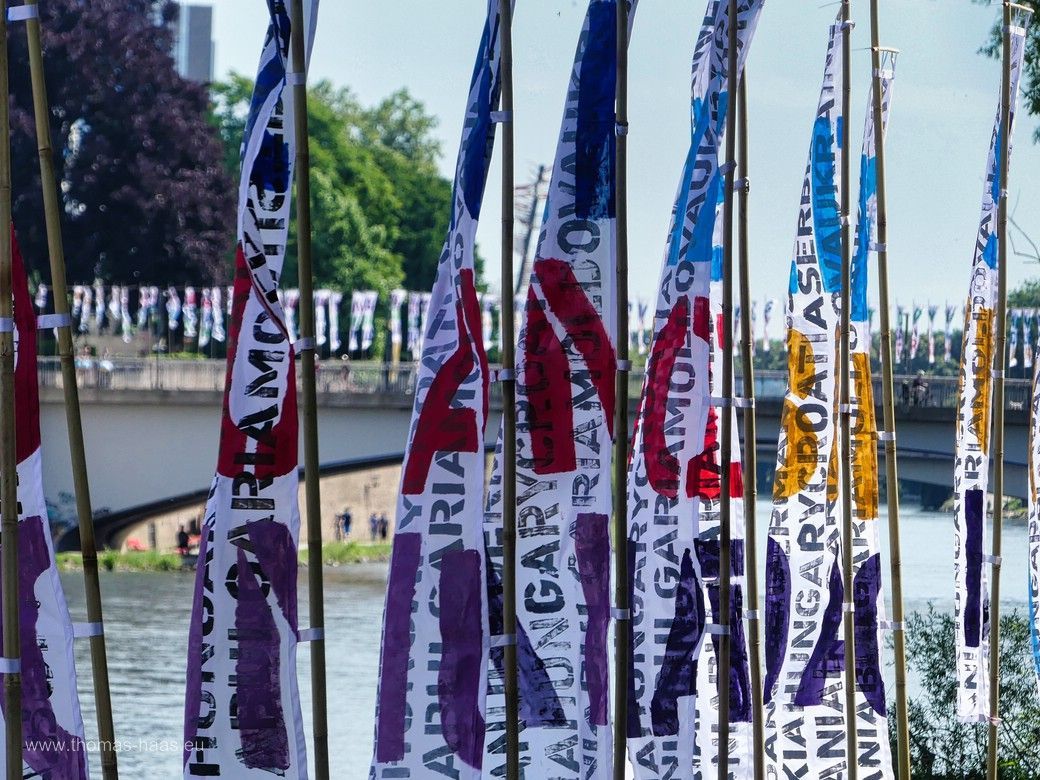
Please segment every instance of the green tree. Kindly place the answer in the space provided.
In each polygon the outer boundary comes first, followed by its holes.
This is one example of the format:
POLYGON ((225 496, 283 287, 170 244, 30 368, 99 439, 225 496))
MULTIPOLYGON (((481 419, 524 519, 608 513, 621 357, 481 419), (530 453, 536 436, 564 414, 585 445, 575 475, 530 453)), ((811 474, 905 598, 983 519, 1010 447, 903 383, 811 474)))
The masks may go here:
MULTIPOLYGON (((955 655, 954 622, 952 615, 936 612, 931 606, 927 613, 915 613, 908 621, 908 666, 920 683, 919 694, 909 702, 909 728, 913 777, 932 780, 981 780, 986 777, 987 729, 977 724, 961 724, 955 715, 956 692, 955 668, 951 662, 955 655)), ((1040 704, 1029 646, 1028 621, 1016 612, 1002 616, 1000 623, 1000 669, 1001 685, 999 699, 1000 725, 998 731, 1001 780, 1030 780, 1040 776, 1040 704)), ((889 718, 891 736, 895 735, 895 718, 889 718)))

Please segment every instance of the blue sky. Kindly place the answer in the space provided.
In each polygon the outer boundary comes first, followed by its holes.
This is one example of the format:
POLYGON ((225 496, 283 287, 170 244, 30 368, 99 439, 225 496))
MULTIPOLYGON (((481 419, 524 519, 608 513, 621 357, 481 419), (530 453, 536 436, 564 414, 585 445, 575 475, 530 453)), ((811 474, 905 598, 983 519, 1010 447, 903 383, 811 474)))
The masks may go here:
MULTIPOLYGON (((980 208, 987 151, 999 92, 1000 64, 977 53, 999 11, 964 0, 881 0, 882 45, 901 48, 888 141, 891 292, 899 303, 959 301, 966 295, 980 208)), ((811 128, 822 76, 827 30, 837 7, 808 0, 767 0, 748 66, 751 131, 751 227, 752 291, 756 298, 784 295, 811 128)), ((437 131, 444 148, 442 172, 452 175, 471 70, 487 0, 444 0, 434 3, 411 0, 323 0, 311 74, 351 88, 368 104, 405 85, 441 121, 437 131)), ((630 241, 632 296, 655 300, 670 210, 689 139, 689 72, 693 41, 704 10, 704 0, 642 0, 636 17, 631 48, 630 241)), ((553 161, 565 88, 586 4, 578 0, 520 0, 515 19, 516 162, 518 182, 539 163, 553 161)), ((219 0, 215 5, 217 77, 232 71, 253 73, 266 25, 265 0, 219 0)), ((1038 121, 1021 113, 1009 185, 1016 221, 1040 244, 1040 148, 1031 140, 1038 121)), ((853 147, 859 150, 870 80, 868 5, 864 0, 854 0, 853 147)), ((490 282, 497 283, 499 164, 496 156, 479 234, 490 282)), ((1014 257, 1008 274, 1012 285, 1040 274, 1040 265, 1014 257)))

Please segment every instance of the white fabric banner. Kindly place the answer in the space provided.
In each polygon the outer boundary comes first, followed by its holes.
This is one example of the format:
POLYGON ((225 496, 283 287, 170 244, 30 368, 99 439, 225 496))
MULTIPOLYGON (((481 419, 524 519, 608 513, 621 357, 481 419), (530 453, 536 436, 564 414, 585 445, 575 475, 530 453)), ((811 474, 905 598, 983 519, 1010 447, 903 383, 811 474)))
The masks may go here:
POLYGON ((373 345, 375 332, 374 323, 374 317, 378 299, 378 293, 373 291, 366 291, 364 294, 363 304, 362 327, 360 347, 362 351, 368 351, 373 345))
MULTIPOLYGON (((401 309, 406 300, 410 301, 412 295, 401 289, 396 289, 391 291, 390 298, 390 313, 389 324, 391 335, 391 341, 392 345, 398 346, 402 344, 402 328, 401 309)), ((411 321, 411 306, 409 306, 409 329, 411 321)), ((409 332, 409 346, 411 342, 411 332, 409 332)))
MULTIPOLYGON (((961 393, 958 413, 954 479, 955 491, 955 593, 957 700, 957 713, 962 722, 983 722, 988 720, 989 604, 987 564, 983 559, 988 537, 986 511, 989 474, 992 391, 992 370, 994 366, 995 312, 997 293, 998 244, 996 227, 999 196, 1002 188, 998 155, 1002 109, 999 105, 991 140, 979 231, 974 251, 962 349, 960 379, 961 393)), ((1012 120, 1017 114, 1017 95, 1025 44, 1024 29, 1013 26, 1011 68, 1012 120)), ((1008 138, 1009 157, 1012 138, 1008 138)))
POLYGON ((483 347, 480 306, 475 286, 474 253, 477 226, 496 131, 491 116, 499 95, 498 0, 488 0, 488 13, 470 91, 455 180, 452 218, 433 289, 431 326, 422 355, 398 503, 383 628, 372 780, 444 777, 479 780, 484 756, 486 676, 490 642, 484 546, 481 523, 486 472, 485 429, 488 413, 489 370, 483 347))
MULTIPOLYGON (((713 0, 708 7, 694 51, 692 86, 692 140, 673 209, 629 473, 629 545, 633 614, 627 734, 629 755, 635 778, 691 780, 716 774, 720 695, 729 695, 731 778, 752 778, 750 678, 743 627, 743 492, 738 427, 732 426, 733 461, 720 465, 720 414, 736 415, 732 408, 718 412, 712 405, 722 368, 721 321, 721 213, 718 207, 726 178, 719 161, 730 91, 727 76, 729 25, 728 3, 713 0), (729 469, 732 531, 731 610, 728 616, 719 615, 719 517, 722 467, 729 469), (708 624, 731 626, 731 676, 724 684, 716 678, 718 636, 707 634, 708 624)), ((761 0, 741 0, 738 7, 739 65, 743 65, 763 4, 761 0)))
POLYGON ((421 293, 411 292, 408 296, 407 327, 408 331, 407 336, 407 348, 412 354, 414 359, 418 354, 418 346, 421 340, 420 310, 421 302, 421 293))
POLYGON ((323 347, 328 341, 327 315, 330 296, 330 291, 322 289, 314 292, 313 297, 313 305, 315 320, 315 342, 318 347, 323 347))
POLYGON ((1030 644, 1038 688, 1040 692, 1040 361, 1036 361, 1033 382, 1028 451, 1028 528, 1029 612, 1030 644))
POLYGON ((289 338, 291 344, 295 344, 298 337, 296 322, 296 315, 299 299, 299 289, 289 289, 284 292, 284 312, 286 327, 289 338))
POLYGON ((168 327, 171 332, 177 331, 180 327, 182 312, 182 302, 176 287, 170 286, 167 291, 166 304, 168 327))
POLYGON ((341 340, 339 318, 339 311, 343 298, 343 293, 336 291, 330 291, 328 303, 329 341, 331 354, 335 354, 339 352, 342 345, 341 340))
POLYGON ((927 335, 928 347, 928 364, 933 366, 936 361, 935 342, 935 319, 938 312, 938 307, 933 305, 928 305, 928 331, 927 335))
POLYGON ((224 323, 224 312, 222 295, 222 291, 220 287, 213 287, 211 290, 211 301, 213 312, 213 316, 212 337, 215 342, 223 343, 226 339, 226 335, 224 323))
POLYGON ((360 348, 360 339, 363 322, 365 303, 365 293, 361 291, 353 291, 351 298, 351 314, 348 344, 348 348, 351 353, 358 351, 360 348))
MULTIPOLYGON (((20 776, 87 780, 88 774, 84 727, 77 691, 73 627, 56 565, 43 483, 37 360, 37 324, 22 258, 16 240, 12 247, 12 280, 16 346, 14 383, 15 431, 19 513, 17 535, 21 680, 21 702, 23 750, 20 776)), ((0 745, 0 762, 6 767, 6 745, 0 745)))
POLYGON ((949 362, 953 359, 953 352, 952 348, 953 342, 953 324, 956 314, 956 306, 952 306, 947 304, 945 308, 944 358, 944 361, 949 362))
POLYGON ((791 271, 788 305, 788 389, 782 414, 773 497, 773 511, 767 540, 765 641, 766 677, 764 685, 767 775, 818 778, 842 775, 846 764, 844 735, 848 714, 844 706, 844 677, 835 660, 843 619, 840 562, 840 526, 836 514, 839 481, 837 451, 837 339, 839 312, 834 304, 841 290, 841 153, 840 144, 843 42, 840 17, 830 29, 823 84, 814 125, 802 195, 791 271))
POLYGON ((212 336, 213 320, 213 309, 210 288, 203 288, 200 293, 202 309, 198 341, 198 348, 203 349, 209 345, 212 336))
MULTIPOLYGON (((859 179, 859 211, 851 270, 850 307, 850 376, 851 430, 850 477, 853 518, 853 591, 850 600, 854 607, 857 755, 858 776, 880 780, 894 778, 888 728, 881 625, 885 619, 879 511, 878 431, 870 356, 872 342, 868 301, 870 259, 877 244, 878 186, 875 147, 874 101, 872 88, 868 101, 859 179)), ((883 135, 887 130, 894 78, 894 63, 885 57, 881 70, 883 135)), ((822 656, 841 661, 837 673, 844 673, 844 637, 834 633, 822 656)), ((933 324, 937 307, 929 307, 929 355, 934 356, 933 324)), ((841 609, 833 597, 826 609, 841 609)))
MULTIPOLYGON (((609 774, 612 744, 607 639, 610 616, 610 563, 611 469, 616 370, 615 333, 615 112, 617 6, 615 0, 590 0, 567 89, 564 112, 542 228, 522 316, 517 353, 517 464, 519 537, 517 541, 517 652, 520 659, 521 761, 529 777, 570 780, 609 774)), ((489 671, 488 732, 483 768, 489 777, 503 773, 505 760, 501 655, 495 654, 489 671)), ((493 582, 501 570, 502 461, 496 457, 485 522, 486 542, 492 562, 493 582)), ((491 601, 493 617, 501 608, 497 594, 491 601)))
POLYGON ((194 287, 186 287, 183 311, 184 329, 184 335, 186 339, 193 339, 197 337, 198 331, 198 306, 197 302, 196 291, 194 287))
POLYGON ((276 292, 283 265, 288 234, 295 153, 292 90, 285 87, 291 22, 281 4, 274 4, 243 143, 234 288, 225 400, 216 473, 205 513, 189 635, 183 761, 184 777, 268 778, 275 776, 297 780, 308 777, 297 679, 297 547, 299 535, 297 425, 295 359, 276 292))

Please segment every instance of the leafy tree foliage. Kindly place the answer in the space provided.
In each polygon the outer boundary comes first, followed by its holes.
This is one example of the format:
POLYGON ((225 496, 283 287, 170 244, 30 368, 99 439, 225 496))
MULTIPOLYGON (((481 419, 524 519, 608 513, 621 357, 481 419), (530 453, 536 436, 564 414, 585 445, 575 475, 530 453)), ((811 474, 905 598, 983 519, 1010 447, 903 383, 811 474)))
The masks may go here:
MULTIPOLYGON (((208 90, 178 76, 170 53, 176 5, 166 0, 50 0, 40 5, 46 76, 51 104, 50 128, 58 179, 64 202, 64 232, 70 282, 91 282, 96 276, 115 282, 164 283, 226 281, 229 275, 226 259, 234 227, 234 186, 223 164, 220 137, 208 119, 208 90)), ((29 258, 46 258, 41 191, 25 35, 16 24, 10 32, 14 214, 22 246, 29 258)), ((47 278, 46 262, 36 262, 47 278)))
MULTIPOLYGON (((315 84, 308 95, 311 144, 314 259, 316 283, 345 290, 370 289, 380 291, 383 302, 394 287, 422 290, 431 288, 450 215, 451 184, 438 174, 435 164, 442 150, 431 134, 437 120, 426 113, 425 108, 402 89, 371 108, 363 107, 348 89, 339 89, 324 81, 315 84)), ((215 118, 225 145, 225 158, 230 169, 236 170, 252 82, 242 75, 232 75, 226 82, 214 85, 215 118)), ((287 281, 295 278, 295 233, 291 235, 285 273, 287 281)))
MULTIPOLYGON (((956 698, 954 621, 951 615, 929 608, 929 612, 913 614, 908 621, 908 663, 911 674, 919 680, 920 687, 909 703, 909 729, 913 778, 936 780, 981 780, 986 777, 987 729, 976 724, 961 724, 955 716, 956 698)), ((1040 706, 1029 648, 1028 621, 1014 611, 1002 617, 1000 624, 1000 670, 1001 684, 999 700, 1001 723, 998 731, 1001 779, 1006 780, 1024 780, 1040 777, 1040 706)), ((894 739, 895 719, 890 717, 889 724, 894 739)))

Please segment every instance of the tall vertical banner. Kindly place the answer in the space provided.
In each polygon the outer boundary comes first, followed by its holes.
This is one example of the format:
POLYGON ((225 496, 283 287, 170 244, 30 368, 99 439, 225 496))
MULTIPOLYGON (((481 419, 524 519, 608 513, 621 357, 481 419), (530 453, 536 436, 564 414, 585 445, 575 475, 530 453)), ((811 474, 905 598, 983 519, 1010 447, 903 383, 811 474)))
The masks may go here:
POLYGON ((928 331, 927 335, 928 349, 928 364, 933 366, 936 360, 935 353, 935 320, 938 310, 938 306, 933 305, 929 305, 927 310, 928 318, 928 331))
MULTIPOLYGON (((717 772, 719 698, 730 697, 730 777, 752 777, 751 694, 743 625, 743 486, 739 460, 720 465, 720 420, 711 396, 722 370, 721 317, 721 200, 725 178, 719 159, 730 92, 727 69, 730 22, 728 2, 711 0, 693 50, 691 144, 679 184, 668 237, 629 473, 629 546, 633 629, 627 731, 629 757, 635 778, 697 778, 717 772), (733 531, 731 615, 719 615, 719 519, 722 467, 730 469, 733 531), (733 626, 730 680, 717 679, 717 634, 710 633, 713 625, 733 626)), ((763 0, 741 0, 738 6, 738 66, 742 68, 760 16, 763 0)), ((738 427, 733 426, 733 453, 740 453, 738 427)), ((735 409, 722 407, 721 414, 735 414, 735 409)))
MULTIPOLYGON (((877 244, 878 175, 875 149, 878 129, 874 122, 874 94, 871 88, 860 165, 858 217, 850 277, 850 385, 851 449, 849 459, 852 513, 854 657, 855 661, 857 757, 858 777, 880 780, 894 777, 889 739, 886 690, 883 675, 881 626, 885 616, 882 577, 877 441, 879 437, 870 358, 872 340, 868 299, 870 261, 877 244)), ((886 132, 893 88, 895 60, 885 55, 881 67, 882 138, 886 132)), ((839 674, 844 670, 844 640, 839 633, 826 638, 839 674)), ((929 310, 929 356, 934 357, 933 325, 937 306, 929 310)), ((842 595, 838 602, 828 602, 827 609, 841 609, 844 582, 841 577, 835 582, 842 595)))
POLYGON ((788 387, 782 414, 766 554, 765 678, 764 685, 767 775, 821 778, 841 775, 846 767, 844 677, 836 659, 843 653, 841 639, 843 590, 840 566, 840 524, 834 507, 838 502, 837 414, 838 326, 842 271, 840 180, 842 150, 839 142, 841 118, 843 36, 840 17, 830 29, 823 85, 814 124, 798 219, 788 298, 788 387))
MULTIPOLYGON (((989 475, 992 392, 997 295, 998 259, 997 211, 1001 188, 1002 108, 999 104, 991 140, 980 224, 973 259, 962 346, 954 480, 955 506, 955 587, 957 715, 964 722, 988 722, 989 597, 985 555, 987 536, 986 506, 989 475)), ((1025 30, 1017 26, 1011 28, 1011 104, 1012 130, 1017 112, 1017 96, 1025 45, 1025 30)), ((1012 138, 1006 141, 1010 153, 1012 138)))
MULTIPOLYGON (((270 20, 243 139, 235 278, 227 360, 228 365, 216 472, 205 511, 188 642, 183 765, 184 777, 307 778, 305 743, 297 682, 297 548, 299 532, 297 453, 298 423, 294 356, 278 292, 287 241, 296 146, 292 90, 286 87, 291 24, 284 0, 268 0, 270 20)), ((309 2, 312 21, 318 4, 309 2)))
MULTIPOLYGON (((612 745, 609 712, 607 631, 609 622, 611 475, 616 356, 614 341, 616 236, 615 201, 617 3, 613 0, 590 0, 583 23, 569 85, 544 220, 522 313, 517 358, 517 644, 521 719, 521 763, 529 777, 579 778, 599 776, 609 771, 612 745)), ((502 463, 499 458, 494 467, 485 520, 486 545, 490 554, 491 624, 501 632, 502 463)), ((484 762, 489 777, 505 772, 503 669, 501 652, 495 652, 489 670, 488 733, 484 762)))
MULTIPOLYGON (((21 716, 23 727, 22 776, 88 780, 84 726, 79 705, 73 647, 74 631, 56 565, 43 487, 37 359, 37 324, 22 257, 12 235, 12 282, 16 347, 14 387, 18 491, 18 578, 20 599, 19 622, 22 685, 21 716)), ((0 762, 6 767, 6 746, 0 746, 0 762)))
POLYGON ((1029 613, 1030 645, 1038 688, 1040 692, 1040 361, 1037 361, 1033 379, 1028 452, 1028 533, 1029 613))
POLYGON ((481 314, 474 276, 475 238, 496 131, 491 117, 501 91, 499 0, 488 0, 488 10, 471 83, 453 193, 451 222, 432 292, 400 494, 384 615, 374 751, 370 777, 374 780, 439 776, 475 780, 481 777, 485 745, 486 672, 490 646, 482 517, 486 471, 485 430, 488 412, 489 369, 483 346, 481 314))
POLYGON ((956 306, 952 306, 948 304, 945 307, 944 318, 945 322, 944 337, 944 362, 951 362, 953 355, 952 347, 953 343, 952 332, 953 323, 956 315, 956 306))

